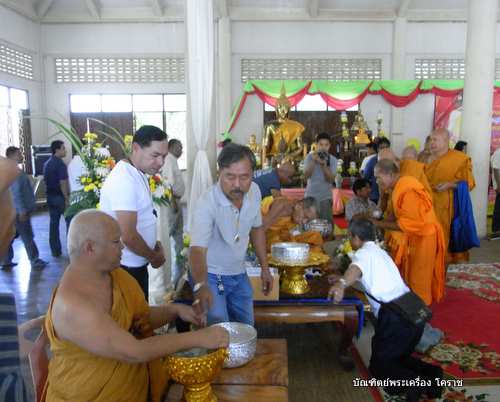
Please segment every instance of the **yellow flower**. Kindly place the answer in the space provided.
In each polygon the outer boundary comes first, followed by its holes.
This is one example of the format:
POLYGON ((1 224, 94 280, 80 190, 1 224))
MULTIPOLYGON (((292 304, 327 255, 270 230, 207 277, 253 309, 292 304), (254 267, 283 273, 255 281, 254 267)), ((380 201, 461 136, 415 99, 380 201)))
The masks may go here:
POLYGON ((183 245, 184 247, 188 247, 190 244, 190 236, 188 234, 184 234, 183 237, 183 245))
POLYGON ((95 133, 91 133, 89 132, 84 135, 84 139, 88 141, 89 142, 91 142, 97 139, 98 137, 95 133))
POLYGON ((172 192, 170 188, 167 188, 164 193, 165 196, 169 199, 171 199, 172 195, 172 192))
POLYGON ((133 135, 132 135, 129 134, 124 136, 124 140, 125 144, 131 144, 133 141, 133 135))
POLYGON ((88 186, 87 184, 84 188, 84 192, 88 192, 91 191, 89 184, 88 186))
POLYGON ((100 209, 100 203, 97 203, 96 205, 96 209, 100 209))
POLYGON ((153 194, 155 192, 156 188, 156 184, 153 182, 155 181, 151 182, 150 183, 150 190, 153 194))

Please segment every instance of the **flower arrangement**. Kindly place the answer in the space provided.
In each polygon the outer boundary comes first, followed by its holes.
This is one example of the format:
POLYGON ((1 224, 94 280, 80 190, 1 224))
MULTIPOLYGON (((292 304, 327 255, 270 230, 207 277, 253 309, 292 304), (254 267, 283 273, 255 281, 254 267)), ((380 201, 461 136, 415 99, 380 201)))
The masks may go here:
POLYGON ((150 190, 153 198, 153 202, 158 205, 162 205, 166 206, 170 205, 172 198, 172 191, 171 186, 167 185, 160 175, 156 174, 148 177, 150 190))
POLYGON ((334 256, 334 260, 339 269, 342 274, 346 271, 350 264, 353 256, 354 255, 354 251, 351 244, 349 239, 347 239, 342 243, 335 249, 334 256))
POLYGON ((190 237, 188 234, 184 234, 183 237, 183 247, 181 251, 177 254, 176 258, 176 262, 179 268, 183 267, 187 264, 189 248, 190 246, 190 237))
POLYGON ((350 176, 355 176, 358 172, 358 170, 356 166, 356 162, 352 161, 351 160, 348 170, 347 170, 350 176))

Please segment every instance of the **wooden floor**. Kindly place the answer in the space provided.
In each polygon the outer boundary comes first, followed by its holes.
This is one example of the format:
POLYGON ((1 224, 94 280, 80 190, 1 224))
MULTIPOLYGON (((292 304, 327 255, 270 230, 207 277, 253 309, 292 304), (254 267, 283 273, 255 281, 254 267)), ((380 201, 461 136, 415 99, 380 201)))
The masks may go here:
MULTIPOLYGON (((352 387, 352 379, 360 375, 355 370, 346 373, 335 358, 339 340, 339 332, 333 325, 323 324, 305 325, 258 325, 259 337, 272 338, 286 338, 288 342, 289 368, 289 398, 291 402, 367 402, 372 400, 367 389, 352 387)), ((18 321, 22 322, 45 313, 52 290, 60 278, 68 262, 66 254, 59 258, 52 258, 48 244, 48 215, 45 211, 35 214, 32 221, 41 258, 50 263, 43 271, 31 270, 24 248, 20 240, 15 241, 15 261, 20 264, 9 271, 0 270, 0 292, 13 292, 16 296, 18 321)), ((482 241, 480 249, 473 250, 471 254, 471 262, 500 262, 500 241, 482 241)), ((61 239, 65 251, 65 228, 61 220, 61 239)))

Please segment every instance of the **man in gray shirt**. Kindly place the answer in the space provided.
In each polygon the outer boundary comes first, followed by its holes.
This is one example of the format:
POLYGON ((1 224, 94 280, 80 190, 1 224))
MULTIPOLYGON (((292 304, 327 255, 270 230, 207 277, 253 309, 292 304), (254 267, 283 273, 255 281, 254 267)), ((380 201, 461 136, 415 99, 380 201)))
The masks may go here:
MULTIPOLYGON (((34 192, 30 181, 26 173, 22 172, 17 177, 10 187, 12 193, 14 205, 16 210, 16 220, 15 222, 16 230, 23 242, 32 268, 40 269, 46 266, 47 262, 39 258, 39 252, 36 244, 34 240, 34 236, 30 219, 31 213, 35 210, 36 202, 34 192)), ((19 148, 11 146, 6 149, 6 157, 12 160, 17 164, 22 161, 22 156, 19 148)), ((12 260, 14 255, 11 242, 7 254, 2 259, 1 264, 3 268, 10 268, 16 265, 12 260)))
POLYGON ((329 134, 325 133, 321 133, 316 136, 317 151, 308 154, 305 160, 304 171, 304 176, 307 182, 305 197, 312 197, 316 199, 319 204, 319 218, 332 221, 332 183, 334 182, 337 165, 337 159, 329 153, 331 143, 329 134))
POLYGON ((193 287, 194 299, 193 306, 198 313, 207 313, 207 320, 209 324, 220 322, 235 321, 253 325, 253 291, 244 266, 244 260, 250 239, 262 267, 261 276, 264 294, 272 291, 273 279, 268 267, 266 251, 266 241, 260 209, 261 197, 259 188, 252 180, 255 167, 255 158, 251 150, 246 146, 230 143, 224 147, 218 158, 219 180, 200 199, 194 213, 190 247, 191 283, 193 287))

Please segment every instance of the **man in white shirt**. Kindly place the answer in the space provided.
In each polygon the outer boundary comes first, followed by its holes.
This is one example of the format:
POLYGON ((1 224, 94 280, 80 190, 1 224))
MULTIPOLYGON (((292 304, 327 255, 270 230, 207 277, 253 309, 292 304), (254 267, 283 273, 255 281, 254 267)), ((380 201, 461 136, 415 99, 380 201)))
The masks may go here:
POLYGON ((497 148, 493 154, 491 158, 492 175, 493 185, 496 192, 496 196, 494 209, 492 223, 492 234, 490 238, 493 240, 500 239, 500 148, 497 148))
POLYGON ((349 228, 350 242, 355 253, 351 263, 344 276, 334 283, 329 292, 329 297, 333 297, 336 302, 340 302, 343 298, 345 288, 359 281, 364 288, 377 320, 372 341, 372 351, 369 369, 374 378, 381 380, 389 379, 396 380, 413 380, 418 377, 431 381, 431 385, 423 387, 386 387, 386 391, 391 395, 405 393, 407 401, 419 401, 424 392, 430 399, 441 397, 441 387, 435 384, 435 378, 442 378, 443 373, 441 368, 423 362, 411 356, 423 333, 424 324, 417 326, 407 321, 399 314, 385 305, 410 291, 402 279, 397 267, 389 255, 375 243, 375 227, 368 219, 359 218, 351 221, 349 228), (373 299, 380 301, 381 305, 373 299))
POLYGON ((182 142, 177 139, 171 139, 168 143, 168 154, 165 160, 165 164, 162 170, 163 177, 165 177, 168 184, 172 186, 173 199, 171 204, 168 209, 169 213, 168 219, 169 225, 169 236, 173 239, 174 243, 175 254, 172 263, 172 269, 171 278, 174 288, 183 272, 183 267, 178 267, 175 256, 179 255, 183 248, 183 217, 182 213, 181 200, 185 192, 185 184, 182 177, 182 173, 178 166, 178 159, 181 157, 183 150, 182 142))
POLYGON ((121 229, 121 236, 124 247, 121 260, 121 266, 137 280, 148 301, 148 275, 147 266, 150 262, 154 269, 160 267, 165 261, 164 253, 161 243, 156 240, 156 211, 154 210, 152 196, 146 174, 152 175, 158 173, 163 166, 165 158, 168 153, 167 134, 155 126, 142 126, 134 135, 132 145, 132 152, 129 159, 121 160, 106 178, 101 191, 100 200, 100 209, 116 219, 121 229))

